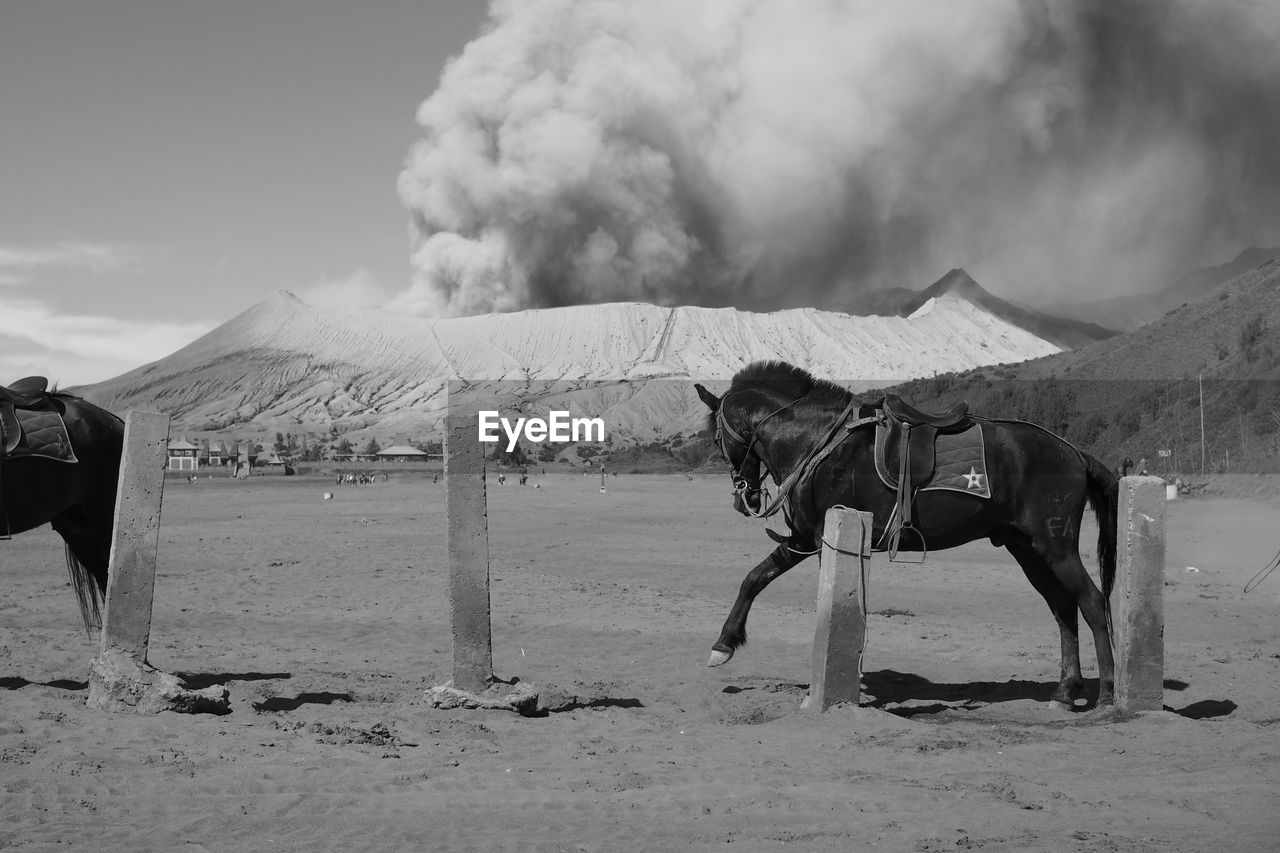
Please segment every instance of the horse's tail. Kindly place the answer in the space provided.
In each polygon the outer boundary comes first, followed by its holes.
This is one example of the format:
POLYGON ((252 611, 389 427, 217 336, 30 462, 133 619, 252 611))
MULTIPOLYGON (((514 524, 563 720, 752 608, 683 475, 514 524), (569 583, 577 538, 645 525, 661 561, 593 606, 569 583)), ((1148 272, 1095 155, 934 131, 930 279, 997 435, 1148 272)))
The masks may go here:
POLYGON ((1086 453, 1081 453, 1086 465, 1087 496, 1090 506, 1094 509, 1099 526, 1098 555, 1106 615, 1109 629, 1111 624, 1110 598, 1115 579, 1117 554, 1117 523, 1119 482, 1116 476, 1098 460, 1086 453))
POLYGON ((69 544, 65 544, 66 560, 72 586, 76 596, 87 633, 102 626, 100 606, 101 595, 97 582, 92 573, 75 553, 69 544))

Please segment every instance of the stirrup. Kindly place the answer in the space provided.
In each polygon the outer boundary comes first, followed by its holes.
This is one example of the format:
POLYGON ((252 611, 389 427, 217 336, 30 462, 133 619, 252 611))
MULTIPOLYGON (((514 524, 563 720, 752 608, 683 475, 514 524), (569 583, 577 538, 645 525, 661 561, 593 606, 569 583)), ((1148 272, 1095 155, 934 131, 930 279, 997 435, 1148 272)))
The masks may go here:
POLYGON ((908 564, 917 564, 925 562, 928 553, 927 544, 921 531, 912 525, 899 525, 890 533, 887 551, 889 562, 908 564), (901 536, 904 531, 914 535, 920 546, 920 559, 898 559, 899 545, 901 536))

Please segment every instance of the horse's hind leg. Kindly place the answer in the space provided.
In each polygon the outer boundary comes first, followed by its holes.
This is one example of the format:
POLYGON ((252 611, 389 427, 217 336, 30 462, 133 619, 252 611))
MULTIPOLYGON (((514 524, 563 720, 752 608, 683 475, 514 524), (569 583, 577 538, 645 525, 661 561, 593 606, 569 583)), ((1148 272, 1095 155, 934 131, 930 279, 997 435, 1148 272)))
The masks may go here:
POLYGON ((1005 545, 1018 562, 1030 582, 1046 601, 1060 630, 1061 652, 1060 681, 1051 698, 1051 704, 1068 709, 1074 706, 1074 700, 1083 692, 1083 680, 1081 671, 1079 649, 1077 599, 1060 581, 1056 573, 1040 553, 1028 544, 1011 542, 1005 545))
POLYGON ((1098 706, 1112 705, 1114 701, 1114 660, 1106 600, 1087 572, 1077 552, 1073 551, 1064 555, 1054 563, 1055 574, 1060 582, 1072 595, 1092 633, 1099 666, 1099 692, 1097 702, 1098 706))

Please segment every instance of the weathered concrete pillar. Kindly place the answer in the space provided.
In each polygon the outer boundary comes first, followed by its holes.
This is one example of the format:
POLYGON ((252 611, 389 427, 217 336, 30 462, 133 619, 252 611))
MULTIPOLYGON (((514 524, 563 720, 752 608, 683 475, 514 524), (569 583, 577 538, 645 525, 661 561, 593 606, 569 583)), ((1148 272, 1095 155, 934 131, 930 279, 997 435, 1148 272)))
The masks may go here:
POLYGON ((872 519, 871 513, 833 508, 826 512, 820 561, 816 632, 813 650, 813 672, 809 695, 803 707, 820 714, 839 701, 857 703, 860 695, 861 665, 866 633, 866 573, 870 558, 872 519))
POLYGON ((1127 710, 1161 710, 1163 706, 1164 638, 1163 586, 1164 582, 1166 507, 1167 500, 1163 480, 1152 476, 1133 476, 1120 479, 1118 515, 1117 570, 1112 602, 1116 650, 1116 697, 1118 706, 1127 710))
POLYGON ((450 590, 453 649, 453 681, 456 688, 468 691, 483 691, 493 681, 487 508, 483 446, 478 439, 478 417, 476 408, 456 403, 451 387, 445 434, 446 519, 450 575, 450 590))
POLYGON ((119 651, 146 661, 153 608, 153 597, 170 418, 167 414, 144 411, 130 411, 126 418, 123 453, 117 487, 115 514, 101 643, 102 651, 119 651))
POLYGON ((181 679, 153 668, 147 661, 152 614, 170 416, 148 411, 130 411, 126 418, 117 493, 100 653, 90 662, 88 708, 153 714, 166 710, 193 713, 229 714, 228 690, 217 684, 201 690, 189 690, 181 679))

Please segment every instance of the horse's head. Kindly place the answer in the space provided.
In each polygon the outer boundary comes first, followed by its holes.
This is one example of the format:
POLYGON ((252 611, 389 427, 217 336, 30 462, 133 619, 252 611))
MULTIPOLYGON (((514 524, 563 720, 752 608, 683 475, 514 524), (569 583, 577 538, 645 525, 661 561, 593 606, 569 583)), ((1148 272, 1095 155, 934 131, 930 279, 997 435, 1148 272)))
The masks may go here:
POLYGON ((733 486, 733 502, 735 510, 749 517, 758 516, 762 509, 761 460, 755 451, 756 441, 755 431, 742 407, 729 399, 736 393, 732 389, 722 397, 718 397, 699 384, 694 384, 699 396, 712 412, 709 419, 717 447, 730 470, 733 486))

